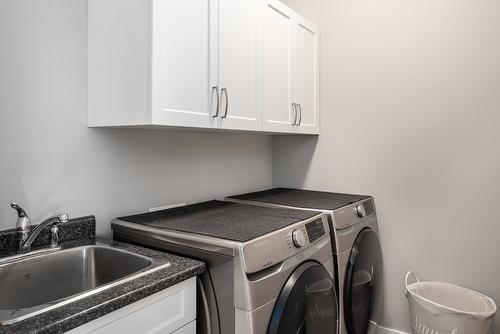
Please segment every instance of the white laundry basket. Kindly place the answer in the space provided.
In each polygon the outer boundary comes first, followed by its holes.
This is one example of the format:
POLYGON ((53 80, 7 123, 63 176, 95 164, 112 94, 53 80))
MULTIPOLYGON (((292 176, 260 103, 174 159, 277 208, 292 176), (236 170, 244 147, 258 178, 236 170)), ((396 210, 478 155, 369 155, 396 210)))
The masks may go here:
POLYGON ((440 282, 421 282, 416 274, 411 271, 406 274, 405 281, 406 293, 409 303, 412 334, 487 334, 491 332, 492 325, 496 309, 496 303, 490 298, 477 292, 454 285, 440 282), (412 275, 414 279, 414 283, 409 284, 409 280, 412 275))

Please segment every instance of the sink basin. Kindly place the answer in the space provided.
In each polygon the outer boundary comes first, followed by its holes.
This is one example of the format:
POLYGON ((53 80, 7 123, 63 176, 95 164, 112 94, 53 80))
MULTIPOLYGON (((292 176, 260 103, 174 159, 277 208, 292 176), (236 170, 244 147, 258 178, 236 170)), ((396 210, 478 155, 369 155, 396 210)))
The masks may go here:
MULTIPOLYGON (((107 246, 94 245, 73 248, 41 255, 23 256, 16 260, 0 265, 0 324, 11 324, 25 319, 32 316, 77 300, 137 277, 138 273, 146 274, 155 267, 152 259, 144 256, 107 246)), ((155 269, 160 269, 158 264, 155 269)), ((166 267, 165 263, 161 267, 166 267)))

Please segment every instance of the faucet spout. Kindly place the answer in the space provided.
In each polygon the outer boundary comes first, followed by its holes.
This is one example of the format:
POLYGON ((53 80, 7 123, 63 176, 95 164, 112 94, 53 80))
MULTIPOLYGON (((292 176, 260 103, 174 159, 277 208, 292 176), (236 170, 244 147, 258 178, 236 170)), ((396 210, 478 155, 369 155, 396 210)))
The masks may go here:
POLYGON ((29 252, 33 243, 39 235, 45 228, 49 227, 56 226, 62 223, 66 223, 69 219, 69 216, 66 214, 56 215, 45 220, 34 228, 33 230, 29 232, 28 237, 20 242, 20 252, 23 253, 29 252))

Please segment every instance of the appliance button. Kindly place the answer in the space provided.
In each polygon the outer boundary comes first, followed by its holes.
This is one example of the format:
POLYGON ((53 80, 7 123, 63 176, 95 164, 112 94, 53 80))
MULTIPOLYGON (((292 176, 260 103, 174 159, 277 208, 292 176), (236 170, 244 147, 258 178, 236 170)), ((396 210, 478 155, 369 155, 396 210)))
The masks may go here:
POLYGON ((292 239, 295 246, 295 247, 300 248, 304 246, 306 242, 304 234, 301 230, 294 229, 292 233, 292 239))

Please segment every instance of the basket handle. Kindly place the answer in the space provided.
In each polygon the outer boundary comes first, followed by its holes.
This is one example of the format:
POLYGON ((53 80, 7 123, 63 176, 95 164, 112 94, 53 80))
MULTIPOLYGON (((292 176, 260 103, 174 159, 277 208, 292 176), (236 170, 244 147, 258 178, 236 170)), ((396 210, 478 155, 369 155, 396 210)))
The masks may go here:
POLYGON ((408 293, 408 285, 410 284, 409 281, 410 277, 413 277, 414 284, 416 281, 417 283, 421 281, 420 280, 416 273, 412 271, 408 271, 405 277, 405 282, 404 280, 405 288, 405 295, 409 294, 408 293))

